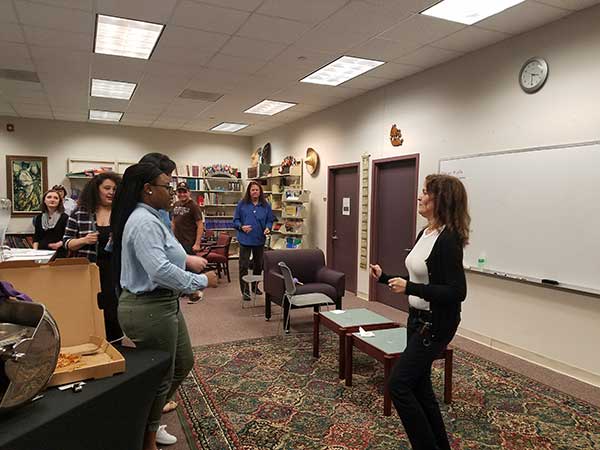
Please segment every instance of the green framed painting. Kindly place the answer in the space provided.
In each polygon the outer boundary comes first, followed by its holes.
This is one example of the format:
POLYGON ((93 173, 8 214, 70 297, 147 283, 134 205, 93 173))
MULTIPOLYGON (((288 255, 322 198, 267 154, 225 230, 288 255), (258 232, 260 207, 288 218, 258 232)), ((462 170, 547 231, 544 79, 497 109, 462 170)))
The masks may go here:
POLYGON ((42 198, 43 194, 48 188, 47 165, 47 158, 35 156, 24 156, 6 155, 6 162, 7 188, 7 195, 12 204, 12 217, 29 217, 34 216, 40 213, 42 209, 42 198))

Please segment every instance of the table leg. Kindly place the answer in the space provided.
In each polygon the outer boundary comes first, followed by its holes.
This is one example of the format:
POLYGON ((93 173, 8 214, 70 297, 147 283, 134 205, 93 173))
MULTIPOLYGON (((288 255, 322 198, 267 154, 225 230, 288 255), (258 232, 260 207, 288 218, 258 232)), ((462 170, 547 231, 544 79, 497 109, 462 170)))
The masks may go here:
POLYGON ((353 344, 352 340, 353 338, 351 333, 345 334, 345 386, 352 386, 353 359, 353 344))
POLYGON ((453 349, 446 349, 444 353, 445 358, 444 359, 445 363, 444 364, 444 402, 449 405, 452 401, 452 389, 453 367, 453 349))
POLYGON ((391 400, 389 388, 388 384, 392 366, 393 360, 387 357, 384 360, 384 416, 391 416, 391 400))
POLYGON ((339 375, 339 379, 344 379, 345 373, 345 332, 342 330, 340 330, 339 335, 339 371, 338 369, 339 375))
POLYGON ((320 314, 318 313, 313 313, 313 357, 318 358, 319 358, 319 340, 320 336, 319 332, 320 332, 319 328, 320 324, 320 314))
POLYGON ((270 320, 271 316, 271 300, 269 295, 265 293, 265 320, 270 320))

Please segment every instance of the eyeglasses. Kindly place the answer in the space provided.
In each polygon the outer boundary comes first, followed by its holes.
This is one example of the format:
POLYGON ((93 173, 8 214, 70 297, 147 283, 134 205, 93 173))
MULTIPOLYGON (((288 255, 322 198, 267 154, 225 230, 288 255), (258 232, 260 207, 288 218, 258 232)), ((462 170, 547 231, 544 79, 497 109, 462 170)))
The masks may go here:
POLYGON ((162 187, 168 190, 169 194, 173 194, 174 192, 174 191, 173 187, 169 184, 152 184, 152 186, 158 187, 162 187))

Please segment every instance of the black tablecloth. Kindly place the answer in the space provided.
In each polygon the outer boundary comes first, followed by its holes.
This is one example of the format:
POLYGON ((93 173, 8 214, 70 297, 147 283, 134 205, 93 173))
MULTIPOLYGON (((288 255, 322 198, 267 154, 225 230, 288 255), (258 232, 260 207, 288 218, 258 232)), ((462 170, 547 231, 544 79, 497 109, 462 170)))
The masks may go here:
POLYGON ((23 407, 0 416, 0 449, 5 450, 141 450, 143 442, 143 436, 150 407, 161 379, 169 364, 169 355, 164 352, 116 347, 126 359, 126 372, 109 378, 87 381, 81 392, 75 393, 71 390, 60 391, 56 388, 51 388, 43 392, 44 397, 23 407))

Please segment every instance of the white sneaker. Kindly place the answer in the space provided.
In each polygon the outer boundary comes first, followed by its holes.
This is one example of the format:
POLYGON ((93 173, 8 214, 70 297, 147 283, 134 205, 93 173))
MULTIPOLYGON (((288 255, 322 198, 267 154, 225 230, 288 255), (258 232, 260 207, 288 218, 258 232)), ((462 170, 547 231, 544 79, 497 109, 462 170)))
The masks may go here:
POLYGON ((169 434, 166 430, 166 425, 160 425, 157 431, 156 437, 156 441, 158 444, 165 445, 171 445, 176 443, 177 442, 177 438, 173 435, 169 434))

